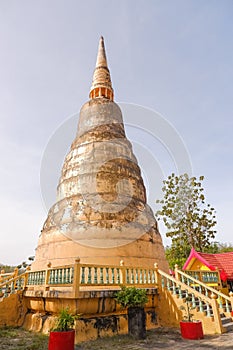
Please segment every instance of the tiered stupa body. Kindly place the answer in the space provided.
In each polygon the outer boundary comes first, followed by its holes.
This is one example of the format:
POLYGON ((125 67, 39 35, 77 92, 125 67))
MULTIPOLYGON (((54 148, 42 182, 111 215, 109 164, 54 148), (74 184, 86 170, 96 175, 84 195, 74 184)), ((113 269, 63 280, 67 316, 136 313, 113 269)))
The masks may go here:
POLYGON ((121 111, 118 105, 113 102, 113 92, 109 70, 107 64, 103 38, 100 39, 96 66, 89 101, 81 108, 77 134, 70 151, 65 160, 57 191, 57 202, 50 210, 39 239, 35 260, 32 267, 33 270, 43 268, 50 262, 54 267, 72 263, 79 256, 82 263, 89 263, 109 265, 119 265, 122 259, 127 266, 152 266, 156 261, 163 270, 168 269, 161 238, 151 208, 147 205, 145 189, 137 161, 133 153, 131 144, 125 134, 121 111))

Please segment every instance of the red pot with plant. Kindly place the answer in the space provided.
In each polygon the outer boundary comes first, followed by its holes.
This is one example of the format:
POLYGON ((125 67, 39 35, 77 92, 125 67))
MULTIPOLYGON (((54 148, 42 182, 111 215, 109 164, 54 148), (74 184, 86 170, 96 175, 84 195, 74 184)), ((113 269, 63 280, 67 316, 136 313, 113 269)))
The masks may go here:
POLYGON ((181 321, 180 324, 181 334, 183 338, 188 339, 201 339, 205 336, 203 335, 202 322, 200 321, 195 321, 189 322, 185 321, 181 321))
POLYGON ((64 309, 60 311, 56 324, 52 331, 50 331, 49 339, 48 350, 74 350, 75 334, 75 330, 71 328, 74 326, 74 323, 76 316, 71 315, 68 311, 68 309, 64 309))
POLYGON ((204 337, 203 333, 202 322, 200 321, 193 320, 193 315, 190 311, 195 308, 191 306, 189 300, 187 299, 185 300, 186 304, 186 308, 185 306, 181 306, 180 309, 185 311, 186 313, 183 320, 180 323, 181 336, 186 339, 190 339, 194 340, 197 339, 201 339, 204 337))

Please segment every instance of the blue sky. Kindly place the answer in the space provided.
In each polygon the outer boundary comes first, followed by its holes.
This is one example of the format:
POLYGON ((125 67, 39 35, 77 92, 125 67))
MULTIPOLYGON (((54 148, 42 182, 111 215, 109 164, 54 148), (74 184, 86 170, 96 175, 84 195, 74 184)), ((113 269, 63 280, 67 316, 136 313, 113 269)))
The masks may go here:
MULTIPOLYGON (((232 119, 233 103, 233 21, 233 1, 193 0, 102 1, 67 1, 1 0, 0 5, 0 63, 1 177, 1 229, 0 262, 16 264, 33 254, 46 214, 41 198, 40 181, 41 160, 48 141, 59 126, 70 116, 78 112, 83 103, 87 101, 94 68, 99 37, 104 36, 116 101, 137 104, 159 112, 172 124, 183 140, 190 155, 194 175, 204 175, 207 200, 217 209, 218 233, 216 240, 224 242, 232 242, 233 176, 233 123, 232 119)), ((156 154, 156 147, 150 150, 156 154)))

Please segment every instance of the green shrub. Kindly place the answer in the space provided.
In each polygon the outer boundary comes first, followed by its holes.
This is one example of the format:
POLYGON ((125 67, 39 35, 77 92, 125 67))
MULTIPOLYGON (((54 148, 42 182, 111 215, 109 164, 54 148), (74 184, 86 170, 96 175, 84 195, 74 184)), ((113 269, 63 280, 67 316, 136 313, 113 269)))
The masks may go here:
POLYGON ((147 291, 144 289, 139 289, 135 287, 128 287, 123 286, 120 291, 116 292, 115 297, 116 302, 121 305, 121 307, 125 308, 130 307, 144 307, 144 305, 148 302, 147 291))

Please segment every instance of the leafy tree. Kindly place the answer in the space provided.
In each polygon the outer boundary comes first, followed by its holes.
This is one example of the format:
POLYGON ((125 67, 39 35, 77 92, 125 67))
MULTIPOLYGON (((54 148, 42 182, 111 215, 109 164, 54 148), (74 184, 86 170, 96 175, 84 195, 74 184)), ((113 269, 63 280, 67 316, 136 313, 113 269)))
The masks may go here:
POLYGON ((4 271, 5 273, 9 273, 14 271, 15 267, 15 266, 6 265, 4 264, 0 264, 0 271, 4 271))
POLYGON ((222 243, 216 242, 217 246, 218 246, 218 250, 217 253, 233 252, 233 245, 230 243, 222 243))
POLYGON ((202 186, 203 176, 200 176, 198 180, 196 177, 189 177, 186 173, 177 177, 174 173, 167 177, 169 178, 163 181, 164 185, 162 189, 164 196, 162 200, 155 201, 160 204, 161 208, 155 213, 158 220, 162 219, 168 231, 167 230, 166 236, 171 238, 172 242, 171 246, 167 251, 168 260, 172 262, 172 266, 176 263, 180 266, 184 263, 188 256, 192 247, 199 251, 206 251, 211 244, 211 240, 214 239, 216 231, 214 229, 216 224, 215 209, 205 202, 204 190, 202 186))

